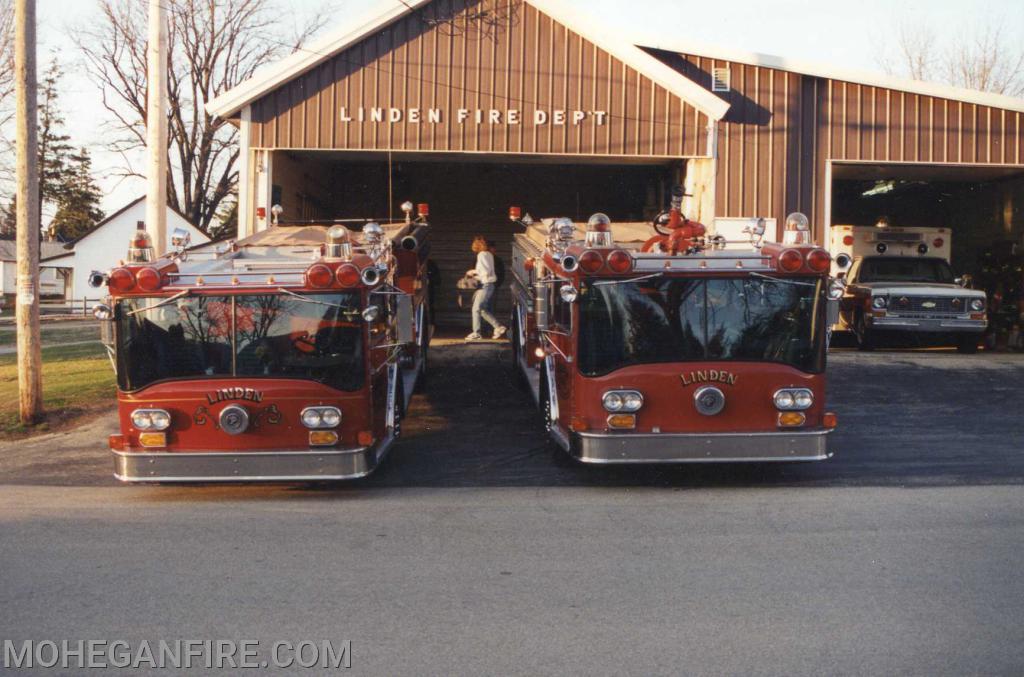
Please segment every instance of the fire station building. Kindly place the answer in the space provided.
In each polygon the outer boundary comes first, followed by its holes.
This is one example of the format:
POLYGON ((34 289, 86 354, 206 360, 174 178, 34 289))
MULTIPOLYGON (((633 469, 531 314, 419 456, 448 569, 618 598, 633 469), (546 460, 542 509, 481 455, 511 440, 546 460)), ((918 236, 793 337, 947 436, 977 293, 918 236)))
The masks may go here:
POLYGON ((511 204, 536 217, 567 216, 580 219, 601 210, 616 220, 648 220, 667 206, 669 187, 681 182, 686 188, 685 214, 723 233, 756 216, 769 218, 769 237, 792 210, 809 214, 819 243, 831 224, 871 225, 885 214, 892 225, 952 227, 954 270, 968 273, 987 249, 1020 242, 1024 227, 1024 100, 747 53, 666 42, 636 43, 556 0, 388 0, 209 103, 209 111, 240 126, 239 230, 243 236, 267 227, 274 203, 284 207, 283 219, 365 217, 398 219, 397 205, 407 199, 432 205, 433 253, 447 288, 472 264, 469 242, 477 232, 493 240, 505 258, 516 226, 506 218, 511 204))

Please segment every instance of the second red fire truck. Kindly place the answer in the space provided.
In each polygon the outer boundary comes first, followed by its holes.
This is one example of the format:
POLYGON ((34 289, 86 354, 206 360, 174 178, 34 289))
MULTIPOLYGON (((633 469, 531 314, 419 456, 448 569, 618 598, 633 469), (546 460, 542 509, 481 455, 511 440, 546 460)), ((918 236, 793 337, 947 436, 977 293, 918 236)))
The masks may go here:
POLYGON ((594 464, 753 461, 805 461, 829 458, 826 437, 836 424, 836 416, 825 409, 825 366, 829 329, 835 317, 841 285, 829 283, 830 255, 809 241, 808 220, 800 213, 788 217, 785 243, 761 242, 764 226, 752 224, 746 250, 706 234, 703 225, 684 219, 680 212, 682 193, 676 190, 671 209, 651 224, 612 224, 604 214, 594 214, 584 228, 565 218, 526 223, 526 232, 516 236, 513 254, 513 365, 527 381, 554 440, 575 459, 594 464))
POLYGON ((110 300, 96 309, 97 317, 106 320, 117 377, 120 431, 109 439, 117 478, 133 482, 296 480, 346 479, 364 476, 378 467, 398 433, 406 402, 425 369, 431 330, 427 269, 430 230, 425 203, 413 218, 413 204, 405 203, 405 222, 379 224, 371 221, 283 224, 213 250, 189 251, 185 232, 174 233, 174 250, 157 259, 146 231, 136 233, 123 264, 106 273, 93 273, 93 284, 109 288, 110 300))

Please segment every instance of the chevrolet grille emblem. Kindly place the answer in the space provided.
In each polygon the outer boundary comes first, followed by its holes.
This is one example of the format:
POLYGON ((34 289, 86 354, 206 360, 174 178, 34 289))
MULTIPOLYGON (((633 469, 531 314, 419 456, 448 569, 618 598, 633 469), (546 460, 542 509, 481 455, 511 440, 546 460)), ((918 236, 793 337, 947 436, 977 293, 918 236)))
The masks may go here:
POLYGON ((927 301, 922 304, 922 308, 932 309, 936 307, 936 303, 932 301, 927 301))

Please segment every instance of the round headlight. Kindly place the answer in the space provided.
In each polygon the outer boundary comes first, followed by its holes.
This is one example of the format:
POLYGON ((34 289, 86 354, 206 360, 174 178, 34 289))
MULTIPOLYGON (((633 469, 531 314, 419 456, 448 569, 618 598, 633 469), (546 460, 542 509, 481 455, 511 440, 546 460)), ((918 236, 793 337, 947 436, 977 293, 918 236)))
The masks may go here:
POLYGON ((140 430, 150 430, 153 426, 153 422, 149 411, 139 410, 132 413, 131 418, 134 427, 140 430))
POLYGON ((810 408, 813 403, 813 394, 808 390, 798 390, 793 395, 794 407, 801 410, 810 408))
POLYGON ((792 392, 784 390, 775 393, 774 398, 774 402, 776 407, 781 410, 788 410, 793 408, 795 404, 795 400, 792 392))
POLYGON ((971 309, 975 311, 980 311, 984 310, 985 306, 985 300, 978 298, 972 300, 970 304, 971 309))
POLYGON ((883 309, 887 307, 887 298, 883 296, 875 296, 872 300, 872 306, 876 309, 883 309))
POLYGON ((321 413, 315 409, 307 409, 302 412, 301 417, 303 424, 308 428, 316 428, 320 426, 322 421, 321 413))
POLYGON ((574 303, 578 296, 578 292, 574 286, 566 284, 560 287, 559 293, 563 302, 568 303, 574 303))
POLYGON ((607 392, 602 399, 603 405, 606 410, 610 412, 617 412, 622 410, 624 404, 622 396, 616 392, 607 392))
POLYGON ((340 411, 334 408, 329 408, 321 410, 321 422, 323 426, 333 428, 340 424, 341 420, 341 416, 340 411))
POLYGON ((171 418, 167 412, 161 410, 159 411, 153 411, 149 413, 151 428, 155 430, 165 430, 170 426, 171 418))
POLYGON ((622 410, 629 412, 636 412, 643 406, 643 398, 638 392, 629 392, 622 395, 622 410))

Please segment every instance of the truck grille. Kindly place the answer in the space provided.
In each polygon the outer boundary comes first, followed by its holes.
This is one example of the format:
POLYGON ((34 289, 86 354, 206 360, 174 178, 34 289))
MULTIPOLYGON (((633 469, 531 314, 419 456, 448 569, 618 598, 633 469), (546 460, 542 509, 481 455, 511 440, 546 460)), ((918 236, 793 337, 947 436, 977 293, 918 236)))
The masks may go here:
POLYGON ((911 296, 903 296, 897 295, 890 298, 890 308, 895 313, 922 316, 958 315, 968 312, 966 300, 962 298, 911 296))

